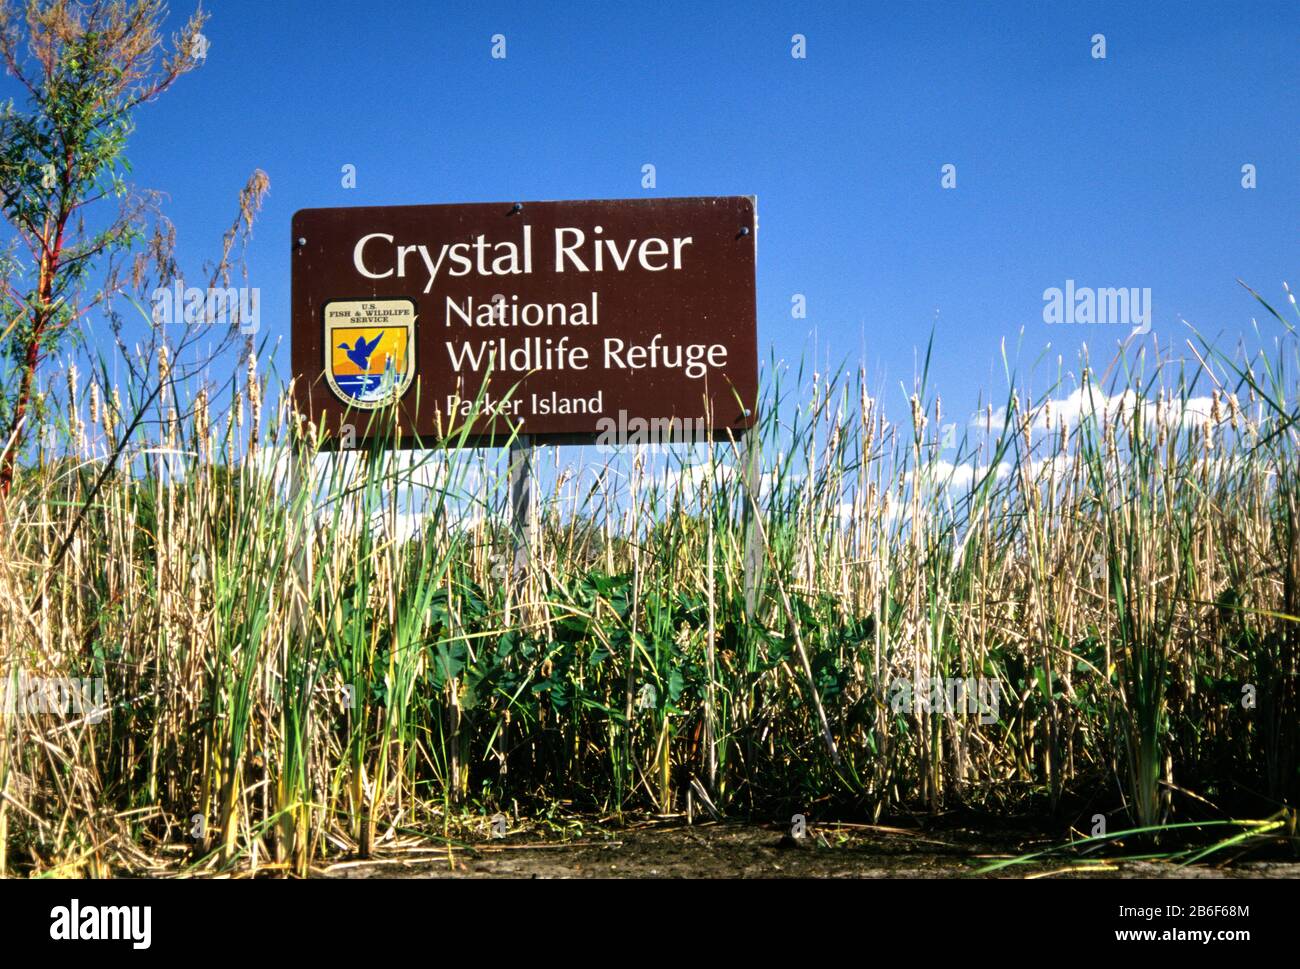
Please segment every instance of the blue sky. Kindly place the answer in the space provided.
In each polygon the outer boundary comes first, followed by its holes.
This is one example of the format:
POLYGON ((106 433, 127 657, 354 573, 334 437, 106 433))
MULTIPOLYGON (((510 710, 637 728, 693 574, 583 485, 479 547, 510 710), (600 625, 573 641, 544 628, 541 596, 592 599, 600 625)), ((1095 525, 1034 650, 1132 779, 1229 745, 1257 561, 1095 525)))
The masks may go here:
MULTIPOLYGON (((1229 341, 1247 332, 1256 308, 1236 277, 1281 300, 1283 280, 1295 283, 1300 191, 1296 4, 912 3, 475 3, 212 0, 207 63, 139 116, 129 150, 136 184, 166 192, 183 263, 196 277, 234 215, 236 194, 255 167, 268 172, 272 186, 249 249, 250 285, 261 287, 263 328, 284 339, 276 359, 287 369, 291 214, 302 207, 473 201, 742 194, 758 196, 759 345, 783 358, 860 363, 896 406, 933 326, 937 340, 932 377, 947 406, 973 409, 978 393, 1004 388, 999 349, 1004 338, 1026 367, 1048 347, 1071 367, 1080 344, 1087 341, 1096 360, 1109 359, 1124 328, 1044 324, 1043 290, 1066 285, 1151 288, 1154 333, 1181 345, 1180 316, 1229 341), (806 35, 807 58, 791 58, 791 36, 806 35), (1241 166, 1256 165, 1258 188, 1243 189, 1241 166), (641 166, 656 165, 657 187, 641 188, 641 166), (790 317, 795 293, 807 297, 807 319, 790 317), (505 60, 489 56, 497 32, 508 40, 505 60), (956 165, 957 188, 939 184, 944 164, 956 165), (1091 57, 1094 33, 1106 35, 1106 58, 1091 57), (356 189, 341 186, 344 164, 356 165, 356 189)), ((191 8, 172 3, 175 28, 191 8)))

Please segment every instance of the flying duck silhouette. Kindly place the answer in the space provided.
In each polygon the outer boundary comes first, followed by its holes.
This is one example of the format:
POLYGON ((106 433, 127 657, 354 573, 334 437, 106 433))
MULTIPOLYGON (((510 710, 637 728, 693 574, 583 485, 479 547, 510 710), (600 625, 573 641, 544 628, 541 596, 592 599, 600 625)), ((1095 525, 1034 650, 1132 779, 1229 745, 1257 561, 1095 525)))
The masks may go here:
POLYGON ((347 352, 347 357, 363 370, 368 372, 369 366, 369 359, 376 348, 382 336, 382 333, 377 335, 368 344, 363 335, 357 336, 354 347, 349 347, 347 343, 342 343, 337 346, 347 352))

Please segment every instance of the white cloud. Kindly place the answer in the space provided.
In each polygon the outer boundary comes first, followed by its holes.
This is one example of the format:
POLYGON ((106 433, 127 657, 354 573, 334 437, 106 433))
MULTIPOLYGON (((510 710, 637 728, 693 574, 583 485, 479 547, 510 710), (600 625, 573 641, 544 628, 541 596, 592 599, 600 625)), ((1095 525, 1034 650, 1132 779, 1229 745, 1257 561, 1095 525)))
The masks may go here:
MULTIPOLYGON (((1050 419, 1051 427, 1059 427, 1062 421, 1071 429, 1076 428, 1082 420, 1094 417, 1100 422, 1112 421, 1121 416, 1130 416, 1138 403, 1138 395, 1131 388, 1113 396, 1090 385, 1077 388, 1062 398, 1050 399, 1033 409, 1031 426, 1038 430, 1045 429, 1050 419)), ((1213 403, 1212 397, 1203 395, 1184 399, 1165 400, 1163 406, 1164 421, 1183 426, 1198 425, 1211 418, 1213 403)), ((989 426, 995 431, 1005 428, 1007 414, 1005 410, 993 411, 991 424, 987 415, 973 415, 969 425, 978 428, 989 426)), ((1153 423, 1161 404, 1150 398, 1141 401, 1144 422, 1153 423)), ((1222 395, 1220 402, 1220 414, 1225 417, 1229 412, 1228 395, 1222 395)))

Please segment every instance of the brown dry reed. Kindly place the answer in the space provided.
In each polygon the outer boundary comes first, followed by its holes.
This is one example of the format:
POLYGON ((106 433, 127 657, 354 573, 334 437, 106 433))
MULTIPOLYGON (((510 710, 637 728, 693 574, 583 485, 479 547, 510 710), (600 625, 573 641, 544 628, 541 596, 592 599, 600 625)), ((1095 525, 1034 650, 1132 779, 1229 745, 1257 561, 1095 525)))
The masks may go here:
POLYGON ((124 443, 122 393, 71 371, 50 381, 63 400, 0 512, 0 663, 11 695, 34 678, 103 678, 105 711, 17 708, 0 721, 0 871, 96 875, 169 869, 309 871, 334 856, 371 853, 396 838, 461 836, 498 811, 516 820, 558 809, 612 816, 698 812, 702 798, 729 816, 866 816, 972 807, 995 814, 1056 813, 1085 828, 1094 813, 1145 825, 1243 810, 1264 814, 1297 802, 1297 621, 1300 593, 1293 335, 1286 333, 1268 353, 1219 353, 1192 334, 1182 361, 1153 347, 1128 349, 1102 374, 1082 359, 1077 380, 1057 379, 1034 399, 1018 386, 953 436, 922 372, 905 423, 891 424, 862 374, 805 375, 770 366, 760 426, 748 442, 725 441, 667 455, 542 449, 528 563, 518 566, 501 450, 360 451, 333 457, 252 360, 224 400, 163 394, 156 422, 124 443), (98 493, 90 492, 109 452, 126 447, 98 493))

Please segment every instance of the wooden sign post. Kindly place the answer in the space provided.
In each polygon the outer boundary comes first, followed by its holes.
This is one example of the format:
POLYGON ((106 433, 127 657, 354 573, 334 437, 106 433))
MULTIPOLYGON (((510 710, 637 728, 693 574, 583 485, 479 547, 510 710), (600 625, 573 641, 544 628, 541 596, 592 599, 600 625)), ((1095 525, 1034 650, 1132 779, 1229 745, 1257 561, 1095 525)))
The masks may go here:
POLYGON ((531 561, 535 540, 536 520, 533 491, 533 462, 535 449, 527 435, 520 435, 510 444, 508 462, 508 477, 513 547, 513 557, 512 568, 514 581, 518 582, 527 574, 531 561))

